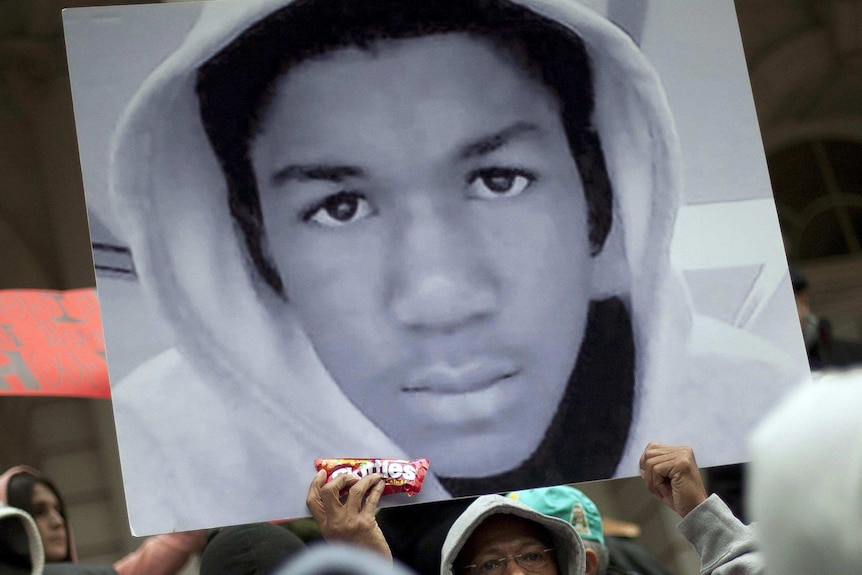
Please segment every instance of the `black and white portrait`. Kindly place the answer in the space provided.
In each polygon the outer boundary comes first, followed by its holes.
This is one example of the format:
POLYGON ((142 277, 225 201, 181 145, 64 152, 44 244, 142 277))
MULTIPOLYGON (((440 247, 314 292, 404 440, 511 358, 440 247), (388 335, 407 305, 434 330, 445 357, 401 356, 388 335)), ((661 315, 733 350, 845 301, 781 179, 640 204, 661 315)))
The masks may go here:
POLYGON ((703 466, 742 461, 747 433, 778 397, 808 375, 732 2, 577 2, 573 0, 242 0, 66 11, 64 19, 124 481, 133 530, 136 535, 301 516, 316 457, 427 457, 431 467, 418 501, 637 474, 637 458, 649 440, 693 445, 703 466))

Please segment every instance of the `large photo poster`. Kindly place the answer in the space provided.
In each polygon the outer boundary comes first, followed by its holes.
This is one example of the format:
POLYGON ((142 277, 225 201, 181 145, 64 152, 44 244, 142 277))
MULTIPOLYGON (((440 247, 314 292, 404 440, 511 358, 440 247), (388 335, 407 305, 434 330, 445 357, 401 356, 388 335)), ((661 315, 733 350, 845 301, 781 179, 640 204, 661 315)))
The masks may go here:
POLYGON ((746 434, 780 395, 809 377, 732 1, 577 2, 573 0, 244 0, 66 10, 64 23, 123 475, 132 529, 137 535, 302 516, 315 458, 428 458, 430 471, 415 502, 638 474, 637 459, 648 440, 693 445, 703 466, 744 461, 746 434))

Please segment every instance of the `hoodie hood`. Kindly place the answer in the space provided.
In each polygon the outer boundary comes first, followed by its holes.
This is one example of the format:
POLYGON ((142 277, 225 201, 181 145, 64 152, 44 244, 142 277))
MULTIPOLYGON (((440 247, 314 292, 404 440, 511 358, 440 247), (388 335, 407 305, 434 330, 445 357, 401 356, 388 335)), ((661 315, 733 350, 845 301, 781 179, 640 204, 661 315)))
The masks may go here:
MULTIPOLYGON (((4 472, 0 477, 0 504, 9 504, 9 484, 12 478, 19 474, 27 474, 35 477, 39 479, 43 479, 41 473, 37 470, 28 466, 22 465, 13 467, 4 472)), ((68 554, 69 556, 68 560, 72 562, 77 562, 77 555, 72 527, 67 517, 64 517, 67 536, 68 554)), ((36 534, 39 539, 39 557, 41 557, 41 563, 44 564, 44 550, 39 533, 37 528, 36 534)), ((61 494, 54 488, 54 493, 60 502, 65 514, 65 503, 61 494)), ((36 527, 35 522, 31 516, 33 522, 33 527, 36 527)), ((31 557, 35 556, 31 552, 31 557)))
MULTIPOLYGON (((231 388, 239 381, 255 380, 256 386, 243 386, 247 400, 280 406, 288 394, 296 405, 297 426, 321 422, 321 407, 340 421, 348 412, 361 417, 327 377, 295 319, 271 308, 282 304, 262 289, 248 263, 228 209, 226 183, 200 121, 195 85, 197 69, 250 25, 289 2, 274 0, 207 4, 185 43, 146 80, 128 107, 116 132, 110 172, 111 191, 117 218, 131 246, 142 283, 175 331, 179 349, 202 371, 212 375, 213 384, 231 388), (290 380, 302 387, 314 380, 321 393, 293 395, 290 380), (285 340, 285 322, 294 326, 286 331, 290 349, 273 349, 273 342, 285 340), (274 382, 271 373, 284 373, 286 377, 274 382), (225 325, 244 327, 226 334, 225 325), (315 413, 314 421, 302 413, 315 413)), ((655 72, 628 35, 602 17, 576 2, 525 0, 514 2, 570 27, 583 39, 592 62, 596 97, 594 117, 614 191, 614 223, 597 267, 605 270, 596 280, 599 293, 623 296, 629 303, 639 344, 638 373, 647 377, 664 362, 657 350, 679 349, 687 334, 688 301, 678 279, 669 273, 669 247, 680 195, 678 143, 663 90, 655 72), (669 301, 676 302, 670 317, 666 316, 669 301), (675 330, 662 330, 659 322, 675 326, 675 330)), ((382 446, 378 431, 362 425, 349 435, 374 437, 369 445, 382 446)), ((345 436, 345 448, 356 442, 345 436)))
POLYGON ((498 495, 488 495, 477 498, 459 517, 451 527, 443 544, 440 573, 444 575, 454 575, 456 559, 474 531, 490 516, 500 514, 510 514, 539 524, 549 532, 552 538, 560 575, 582 575, 585 571, 585 553, 583 543, 571 524, 563 520, 540 513, 517 501, 498 495))
MULTIPOLYGON (((371 423, 345 396, 323 368, 290 305, 274 296, 248 263, 243 239, 229 211, 225 179, 202 126, 195 87, 197 69, 248 27, 289 2, 282 0, 247 0, 232 3, 208 2, 186 41, 149 76, 131 101, 115 131, 110 168, 110 191, 116 218, 130 246, 144 291, 174 331, 176 347, 112 388, 129 509, 135 534, 191 529, 232 522, 272 519, 273 508, 292 516, 306 513, 281 488, 262 495, 259 478, 282 477, 289 486, 307 485, 316 457, 410 457, 397 442, 371 423), (199 487, 215 477, 229 478, 232 491, 260 495, 239 517, 216 488, 210 496, 199 487), (170 461, 187 461, 190 474, 170 469, 170 461), (164 422, 192 421, 177 432, 164 422), (215 447, 196 449, 203 437, 215 447), (173 516, 169 524, 158 508, 173 516), (166 381, 154 392, 154 381, 166 381)), ((596 294, 623 299, 630 312, 635 341, 635 405, 629 436, 617 473, 636 474, 639 454, 649 440, 674 437, 667 432, 681 427, 667 411, 685 410, 692 393, 686 371, 679 368, 693 325, 688 296, 669 262, 669 248, 680 197, 680 152, 661 81, 630 37, 604 18, 575 1, 517 0, 518 4, 570 28, 582 38, 591 59, 595 97, 593 123, 599 133, 613 192, 613 226, 597 261, 596 294)), ((422 492, 414 501, 439 499, 448 495, 433 475, 434 461, 422 492)), ((716 446, 733 442, 715 433, 716 446)))
POLYGON ((5 561, 7 557, 27 558, 30 568, 31 575, 41 575, 44 565, 44 552, 37 526, 31 516, 18 508, 12 507, 0 501, 0 533, 3 539, 0 543, 0 562, 5 561))

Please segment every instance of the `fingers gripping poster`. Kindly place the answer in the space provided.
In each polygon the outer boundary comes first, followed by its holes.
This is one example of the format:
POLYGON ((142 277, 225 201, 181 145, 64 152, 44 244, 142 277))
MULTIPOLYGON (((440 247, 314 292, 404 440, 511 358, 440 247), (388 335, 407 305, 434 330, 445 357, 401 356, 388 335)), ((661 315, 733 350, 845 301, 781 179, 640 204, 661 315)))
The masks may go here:
POLYGON ((431 463, 417 502, 567 482, 636 475, 639 452, 651 440, 694 446, 702 466, 742 461, 746 433, 780 396, 808 374, 732 1, 576 2, 572 0, 302 0, 247 0, 66 10, 64 22, 125 487, 133 530, 137 535, 308 515, 303 502, 318 458, 425 458, 431 463))

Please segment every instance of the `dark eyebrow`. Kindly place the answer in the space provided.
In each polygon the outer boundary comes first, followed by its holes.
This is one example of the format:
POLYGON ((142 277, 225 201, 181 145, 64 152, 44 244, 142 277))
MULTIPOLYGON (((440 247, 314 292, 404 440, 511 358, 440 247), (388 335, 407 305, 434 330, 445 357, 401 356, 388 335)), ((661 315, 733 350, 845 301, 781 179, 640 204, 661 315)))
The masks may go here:
POLYGON ((465 160, 488 154, 506 145, 509 141, 522 135, 540 131, 539 127, 534 124, 525 122, 518 122, 495 133, 480 138, 463 146, 458 153, 458 159, 465 160))
POLYGON ((339 182, 350 177, 358 177, 365 174, 360 168, 351 166, 327 165, 290 165, 280 169, 273 174, 270 181, 275 185, 279 185, 289 180, 303 181, 316 180, 321 180, 331 182, 339 182))

